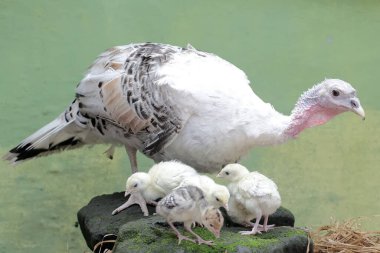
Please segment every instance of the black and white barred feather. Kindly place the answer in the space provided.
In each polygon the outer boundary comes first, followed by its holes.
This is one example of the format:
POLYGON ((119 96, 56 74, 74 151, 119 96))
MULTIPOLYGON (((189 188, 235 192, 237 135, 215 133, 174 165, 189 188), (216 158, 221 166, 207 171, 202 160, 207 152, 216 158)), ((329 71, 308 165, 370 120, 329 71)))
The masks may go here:
POLYGON ((161 44, 145 43, 114 47, 101 54, 90 67, 86 75, 77 86, 75 99, 72 103, 59 117, 24 140, 17 146, 8 152, 3 158, 13 163, 17 163, 24 160, 62 150, 79 147, 85 144, 105 143, 124 144, 141 151, 146 155, 151 156, 158 152, 173 139, 181 129, 183 120, 180 116, 169 96, 170 89, 164 84, 158 84, 158 79, 163 78, 156 74, 156 70, 163 64, 168 62, 173 54, 184 52, 189 49, 161 44))

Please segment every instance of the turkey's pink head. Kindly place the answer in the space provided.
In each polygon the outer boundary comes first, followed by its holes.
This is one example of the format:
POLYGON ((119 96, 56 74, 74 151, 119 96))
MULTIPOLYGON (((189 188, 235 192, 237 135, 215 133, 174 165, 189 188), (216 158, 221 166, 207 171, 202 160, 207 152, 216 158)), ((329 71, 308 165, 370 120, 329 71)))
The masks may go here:
POLYGON ((338 114, 348 111, 354 112, 363 119, 365 119, 365 113, 356 94, 356 90, 347 82, 337 79, 325 79, 324 81, 316 85, 301 95, 296 105, 291 114, 291 123, 286 131, 289 135, 294 136, 298 135, 303 129, 323 124, 338 114))

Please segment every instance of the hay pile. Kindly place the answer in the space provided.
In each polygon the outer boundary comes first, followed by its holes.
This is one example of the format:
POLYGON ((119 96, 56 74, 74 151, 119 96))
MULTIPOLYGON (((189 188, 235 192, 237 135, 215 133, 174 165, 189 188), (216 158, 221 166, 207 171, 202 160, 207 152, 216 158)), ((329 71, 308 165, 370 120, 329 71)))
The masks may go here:
POLYGON ((330 225, 323 226, 312 232, 310 234, 314 242, 314 252, 319 253, 329 252, 334 253, 380 253, 380 231, 361 231, 359 222, 361 218, 355 218, 341 223, 337 221, 332 221, 330 225))

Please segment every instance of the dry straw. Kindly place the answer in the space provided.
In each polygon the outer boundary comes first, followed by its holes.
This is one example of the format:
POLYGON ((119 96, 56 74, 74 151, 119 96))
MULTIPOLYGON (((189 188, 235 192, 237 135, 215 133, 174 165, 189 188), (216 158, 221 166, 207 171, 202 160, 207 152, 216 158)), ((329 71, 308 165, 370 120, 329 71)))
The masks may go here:
POLYGON ((380 231, 360 231, 360 221, 364 218, 355 218, 344 222, 332 221, 330 225, 325 225, 310 233, 311 236, 314 242, 314 252, 319 253, 329 252, 334 253, 380 253, 380 231))
POLYGON ((112 237, 116 237, 116 235, 114 234, 106 234, 105 236, 104 234, 102 241, 98 242, 94 247, 93 250, 94 253, 112 253, 112 250, 106 249, 108 248, 103 249, 102 247, 106 244, 113 244, 113 246, 116 242, 116 240, 114 239, 107 239, 105 238, 112 237))

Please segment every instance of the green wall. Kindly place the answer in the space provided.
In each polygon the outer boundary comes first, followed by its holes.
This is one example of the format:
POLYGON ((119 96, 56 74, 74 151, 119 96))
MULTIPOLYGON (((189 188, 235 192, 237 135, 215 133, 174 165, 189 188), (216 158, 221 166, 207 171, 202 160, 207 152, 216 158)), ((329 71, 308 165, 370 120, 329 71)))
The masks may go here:
MULTIPOLYGON (((315 1, 296 0, 236 1, 59 1, 30 0, 18 1, 0 0, 0 153, 3 154, 24 138, 57 116, 73 100, 75 88, 86 69, 100 52, 115 45, 149 41, 185 46, 188 42, 198 49, 215 53, 244 70, 253 84, 256 94, 283 113, 289 113, 300 93, 326 77, 341 78, 351 83, 357 90, 368 117, 364 123, 354 114, 344 114, 323 126, 305 131, 298 139, 281 146, 258 149, 251 152, 242 162, 254 170, 259 170, 278 182, 284 205, 295 213, 298 227, 327 224, 330 218, 344 219, 359 216, 370 216, 370 221, 362 221, 367 229, 379 229, 380 218, 371 216, 379 214, 380 200, 377 193, 380 175, 379 161, 380 141, 379 129, 380 121, 379 85, 380 61, 380 1, 339 1, 335 0, 315 1)), ((89 252, 75 223, 77 210, 88 202, 93 195, 122 191, 130 167, 123 149, 118 149, 114 161, 107 160, 103 153, 107 146, 72 151, 31 161, 14 168, 0 161, 0 252, 89 252)), ((141 167, 147 169, 153 162, 139 156, 141 167)))

